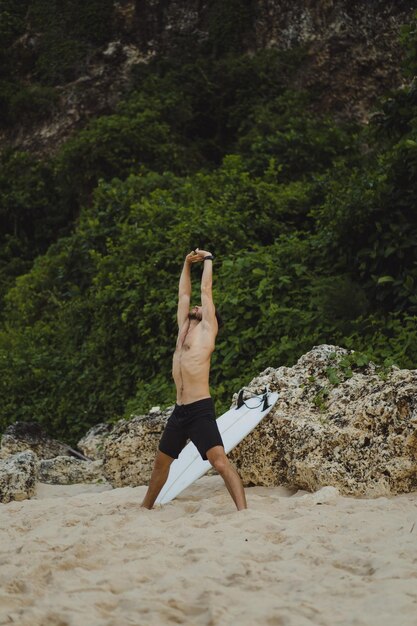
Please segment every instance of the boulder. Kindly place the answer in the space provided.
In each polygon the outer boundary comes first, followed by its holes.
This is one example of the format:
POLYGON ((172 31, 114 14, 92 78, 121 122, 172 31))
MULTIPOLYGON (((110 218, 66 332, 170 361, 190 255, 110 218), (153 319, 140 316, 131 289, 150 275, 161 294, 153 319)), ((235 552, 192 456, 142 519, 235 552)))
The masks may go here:
POLYGON ((0 451, 0 458, 6 458, 19 452, 30 449, 40 458, 52 458, 59 455, 65 455, 70 454, 70 450, 69 446, 50 437, 42 427, 37 422, 22 422, 18 421, 7 427, 1 438, 0 451))
POLYGON ((335 346, 321 345, 302 356, 293 367, 268 368, 245 388, 247 393, 258 393, 267 385, 280 394, 275 406, 264 420, 229 454, 246 485, 284 485, 294 488, 316 491, 324 486, 333 486, 343 494, 369 497, 408 492, 417 489, 417 371, 392 368, 385 370, 378 369, 373 363, 348 367, 346 357, 353 353, 335 346))
POLYGON ((159 407, 154 407, 148 415, 135 416, 129 420, 120 420, 113 428, 111 432, 104 440, 103 471, 105 476, 113 487, 136 486, 148 483, 152 470, 155 455, 157 451, 159 440, 168 418, 174 407, 161 411, 159 407))
POLYGON ((29 498, 34 494, 37 477, 38 467, 37 457, 32 451, 28 450, 27 451, 18 453, 4 460, 0 460, 0 502, 5 503, 15 500, 21 500, 29 498))
POLYGON ((112 429, 112 424, 100 423, 92 427, 80 440, 77 444, 77 448, 81 450, 84 455, 90 459, 95 460, 102 459, 104 454, 104 441, 112 429))
POLYGON ((44 483, 64 485, 80 483, 85 483, 106 482, 102 472, 102 460, 90 461, 85 461, 67 456, 58 456, 52 459, 42 460, 39 463, 39 472, 38 477, 39 481, 44 483))

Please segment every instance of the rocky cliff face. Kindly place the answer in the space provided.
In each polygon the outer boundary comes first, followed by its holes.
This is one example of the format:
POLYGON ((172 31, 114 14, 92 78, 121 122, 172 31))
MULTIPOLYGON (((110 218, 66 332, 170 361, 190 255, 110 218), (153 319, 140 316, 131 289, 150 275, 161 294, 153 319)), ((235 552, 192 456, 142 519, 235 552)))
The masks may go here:
MULTIPOLYGON (((295 86, 302 88, 312 88, 320 94, 321 110, 331 111, 345 117, 351 117, 364 121, 378 96, 401 83, 399 63, 401 56, 398 38, 401 25, 406 22, 417 7, 417 2, 373 0, 367 2, 344 0, 262 0, 248 4, 246 16, 240 15, 240 42, 249 54, 265 48, 288 49, 302 47, 307 55, 306 61, 294 79, 295 86)), ((213 12, 220 9, 220 3, 212 10, 208 7, 214 3, 193 1, 184 2, 174 1, 157 2, 150 0, 135 3, 138 23, 142 22, 139 45, 143 53, 161 54, 174 54, 177 46, 186 38, 199 43, 210 41, 213 37, 212 27, 216 22, 213 12)), ((217 19, 232 20, 232 15, 225 12, 217 19)), ((226 38, 227 23, 223 31, 226 38)))
MULTIPOLYGON (((365 122, 377 98, 401 83, 400 66, 401 52, 398 41, 399 29, 417 7, 417 1, 372 0, 365 2, 346 0, 275 0, 212 2, 196 0, 120 0, 114 3, 113 31, 110 39, 91 54, 76 79, 70 83, 57 86, 59 99, 52 117, 40 124, 30 125, 23 120, 18 127, 3 131, 0 139, 16 147, 40 153, 52 152, 74 131, 83 127, 91 117, 111 112, 129 87, 133 67, 158 55, 166 56, 193 55, 199 52, 219 57, 227 51, 241 51, 251 54, 261 49, 274 47, 280 49, 302 48, 305 53, 303 64, 293 77, 293 87, 313 89, 318 98, 318 109, 365 122)), ((26 33, 14 44, 16 59, 34 56, 42 41, 42 33, 33 31, 29 22, 26 33)), ((30 84, 31 76, 22 63, 20 79, 30 84)))

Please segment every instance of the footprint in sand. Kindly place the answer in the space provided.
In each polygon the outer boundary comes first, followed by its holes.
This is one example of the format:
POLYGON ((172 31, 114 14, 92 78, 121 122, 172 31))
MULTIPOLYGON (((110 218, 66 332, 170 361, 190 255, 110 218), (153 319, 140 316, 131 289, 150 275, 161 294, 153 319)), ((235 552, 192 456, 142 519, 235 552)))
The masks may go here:
POLYGON ((191 514, 189 513, 195 513, 199 511, 201 507, 201 504, 197 502, 192 502, 185 504, 184 509, 185 513, 191 514))
POLYGON ((288 624, 288 620, 282 617, 276 616, 269 618, 265 621, 266 626, 285 626, 288 624))
POLYGON ((70 519, 66 521, 63 525, 66 527, 70 527, 79 525, 81 522, 82 521, 78 518, 76 519, 70 519))
POLYGON ((358 559, 352 559, 349 561, 333 561, 333 567, 344 570, 353 575, 362 577, 367 576, 372 576, 376 571, 374 567, 367 561, 362 562, 358 559))
POLYGON ((274 532, 272 533, 268 533, 264 535, 265 539, 270 542, 274 544, 279 544, 285 542, 287 538, 283 533, 278 532, 274 532))
POLYGON ((70 626, 70 623, 65 617, 61 616, 54 612, 52 612, 42 617, 42 626, 70 626))
MULTIPOLYGON (((169 621, 181 624, 186 622, 186 618, 192 618, 194 623, 209 624, 213 624, 210 607, 207 606, 207 603, 199 599, 197 603, 189 603, 182 601, 175 599, 169 599, 166 604, 165 615, 169 620, 169 621), (202 622, 201 619, 203 616, 207 617, 202 622), (197 623, 197 617, 201 618, 197 623)), ((190 623, 188 619, 186 623, 190 623)))
POLYGON ((6 592, 15 594, 26 593, 27 593, 28 589, 28 588, 27 584, 23 581, 17 579, 13 579, 6 584, 4 588, 6 592))

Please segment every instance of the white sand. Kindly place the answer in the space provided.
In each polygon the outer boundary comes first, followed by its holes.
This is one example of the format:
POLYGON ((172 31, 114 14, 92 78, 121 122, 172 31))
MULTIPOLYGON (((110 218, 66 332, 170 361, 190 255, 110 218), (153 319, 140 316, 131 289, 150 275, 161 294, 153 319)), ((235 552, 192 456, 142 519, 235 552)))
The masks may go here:
POLYGON ((417 493, 373 500, 340 497, 333 488, 325 488, 315 494, 291 493, 282 488, 253 488, 247 490, 249 509, 238 514, 218 475, 201 479, 174 502, 150 511, 139 508, 146 487, 105 490, 101 487, 54 487, 41 485, 36 499, 0 505, 0 624, 24 626, 161 626, 167 624, 238 626, 297 626, 318 625, 417 626, 417 493))

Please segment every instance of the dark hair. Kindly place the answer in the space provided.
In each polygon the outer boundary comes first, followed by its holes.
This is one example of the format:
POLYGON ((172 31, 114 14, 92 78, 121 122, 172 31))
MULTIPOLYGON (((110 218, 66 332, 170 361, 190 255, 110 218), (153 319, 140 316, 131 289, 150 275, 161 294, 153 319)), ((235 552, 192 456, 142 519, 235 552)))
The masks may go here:
POLYGON ((220 314, 216 308, 215 313, 215 314, 218 324, 218 325, 219 331, 224 324, 224 322, 220 314))

